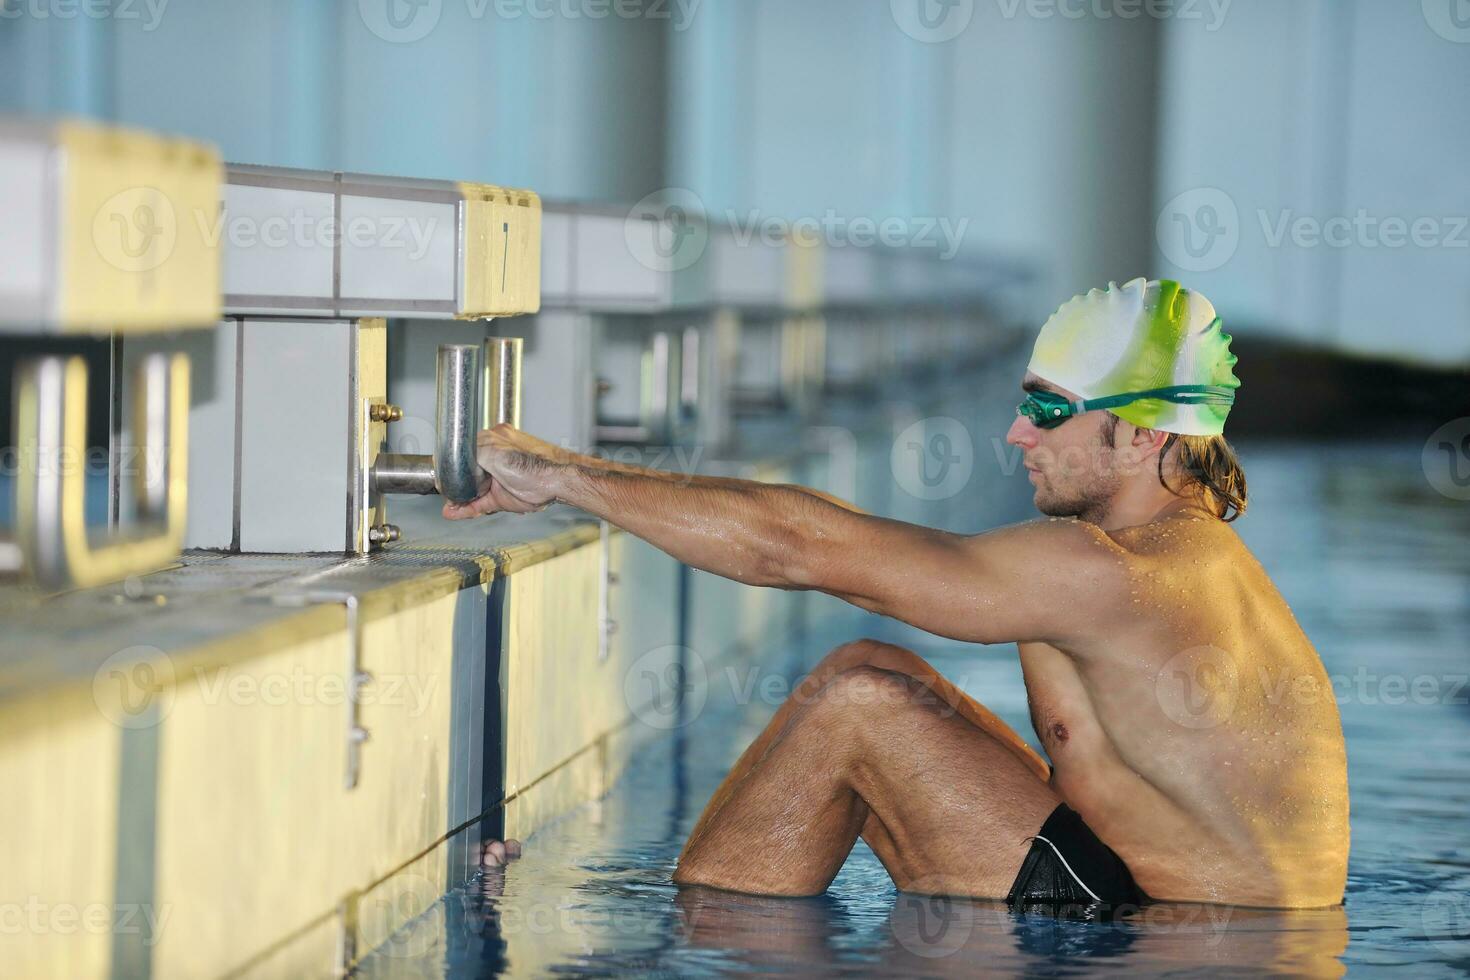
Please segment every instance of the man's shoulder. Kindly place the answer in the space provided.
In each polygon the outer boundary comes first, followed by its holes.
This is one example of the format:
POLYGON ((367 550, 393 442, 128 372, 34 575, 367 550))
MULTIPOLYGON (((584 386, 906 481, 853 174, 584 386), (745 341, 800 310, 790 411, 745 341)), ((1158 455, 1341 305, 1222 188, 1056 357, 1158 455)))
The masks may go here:
POLYGON ((983 555, 989 560, 1002 562, 1011 575, 1032 589, 1043 591, 1052 600, 1066 598, 1066 603, 1051 602, 1056 609, 1065 606, 1079 611, 1114 601, 1127 590, 1127 584, 1136 560, 1132 552, 1095 524, 1072 518, 1042 518, 1017 524, 978 536, 974 541, 985 542, 983 555))

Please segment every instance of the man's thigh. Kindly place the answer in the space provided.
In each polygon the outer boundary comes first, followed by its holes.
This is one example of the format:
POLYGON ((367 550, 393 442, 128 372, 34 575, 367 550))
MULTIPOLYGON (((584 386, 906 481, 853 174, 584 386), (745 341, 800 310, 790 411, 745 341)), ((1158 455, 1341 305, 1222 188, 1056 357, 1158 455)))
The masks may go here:
POLYGON ((1050 779, 1050 766, 1022 737, 990 710, 952 683, 924 659, 909 649, 874 639, 862 639, 845 644, 831 652, 813 672, 812 679, 820 685, 825 685, 839 672, 860 667, 871 667, 906 675, 920 682, 972 724, 986 732, 1021 758, 1023 762, 1045 781, 1050 779))
POLYGON ((902 890, 999 898, 1007 893, 1036 833, 1061 800, 1038 774, 995 734, 973 723, 918 681, 901 674, 872 669, 846 683, 855 688, 864 682, 881 687, 876 707, 861 730, 863 765, 856 769, 855 787, 872 811, 862 834, 902 890))

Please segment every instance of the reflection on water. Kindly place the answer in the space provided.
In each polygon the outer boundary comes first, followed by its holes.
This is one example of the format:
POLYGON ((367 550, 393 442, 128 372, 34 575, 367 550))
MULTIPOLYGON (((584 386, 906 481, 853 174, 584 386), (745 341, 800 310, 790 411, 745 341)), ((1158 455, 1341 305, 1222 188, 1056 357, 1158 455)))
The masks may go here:
MULTIPOLYGON (((1269 446, 1243 448, 1255 502, 1238 528, 1271 573, 1320 651, 1334 682, 1348 738, 1354 837, 1346 908, 1295 912, 1184 905, 1153 905, 1109 924, 1012 915, 996 903, 898 894, 870 850, 860 843, 827 895, 811 900, 778 900, 672 887, 669 878, 679 847, 723 772, 768 716, 771 705, 720 703, 712 684, 709 706, 689 728, 650 740, 625 778, 606 800, 578 811, 533 837, 521 862, 457 888, 363 963, 361 976, 462 977, 483 975, 791 973, 805 975, 967 976, 982 972, 1072 974, 1276 973, 1335 976, 1350 968, 1409 967, 1418 976, 1462 975, 1470 965, 1470 830, 1470 684, 1470 506, 1438 496, 1422 476, 1418 447, 1269 446)), ((1030 734, 1013 656, 894 631, 1019 729, 1030 734)))

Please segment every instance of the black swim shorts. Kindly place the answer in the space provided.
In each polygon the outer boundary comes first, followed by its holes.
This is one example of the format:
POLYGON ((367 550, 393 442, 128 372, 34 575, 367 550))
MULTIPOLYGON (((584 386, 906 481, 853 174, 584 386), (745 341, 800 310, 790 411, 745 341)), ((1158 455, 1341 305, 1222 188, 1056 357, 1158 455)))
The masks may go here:
POLYGON ((1111 916, 1122 909, 1135 909, 1148 900, 1122 859, 1097 837, 1076 812, 1061 803, 1051 814, 1036 835, 1007 897, 1007 904, 1015 911, 1039 911, 1090 918, 1111 916))

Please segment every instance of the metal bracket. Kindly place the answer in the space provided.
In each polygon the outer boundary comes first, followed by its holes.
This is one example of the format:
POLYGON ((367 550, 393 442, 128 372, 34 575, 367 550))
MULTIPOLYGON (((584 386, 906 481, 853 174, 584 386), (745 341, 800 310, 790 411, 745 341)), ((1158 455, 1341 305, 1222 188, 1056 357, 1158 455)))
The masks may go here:
POLYGON ((618 625, 611 615, 611 589, 618 581, 618 574, 612 569, 611 554, 611 525, 606 521, 600 521, 599 561, 600 565, 598 605, 598 662, 606 662, 610 654, 610 643, 612 635, 617 631, 618 625))
POLYGON ((272 596, 271 601, 278 605, 303 607, 324 604, 339 604, 345 607, 348 638, 345 672, 346 681, 345 756, 344 789, 351 791, 358 785, 361 766, 361 745, 370 739, 370 732, 361 724, 360 699, 362 688, 373 682, 373 675, 362 668, 362 628, 359 599, 354 593, 323 591, 310 591, 301 594, 272 596))

